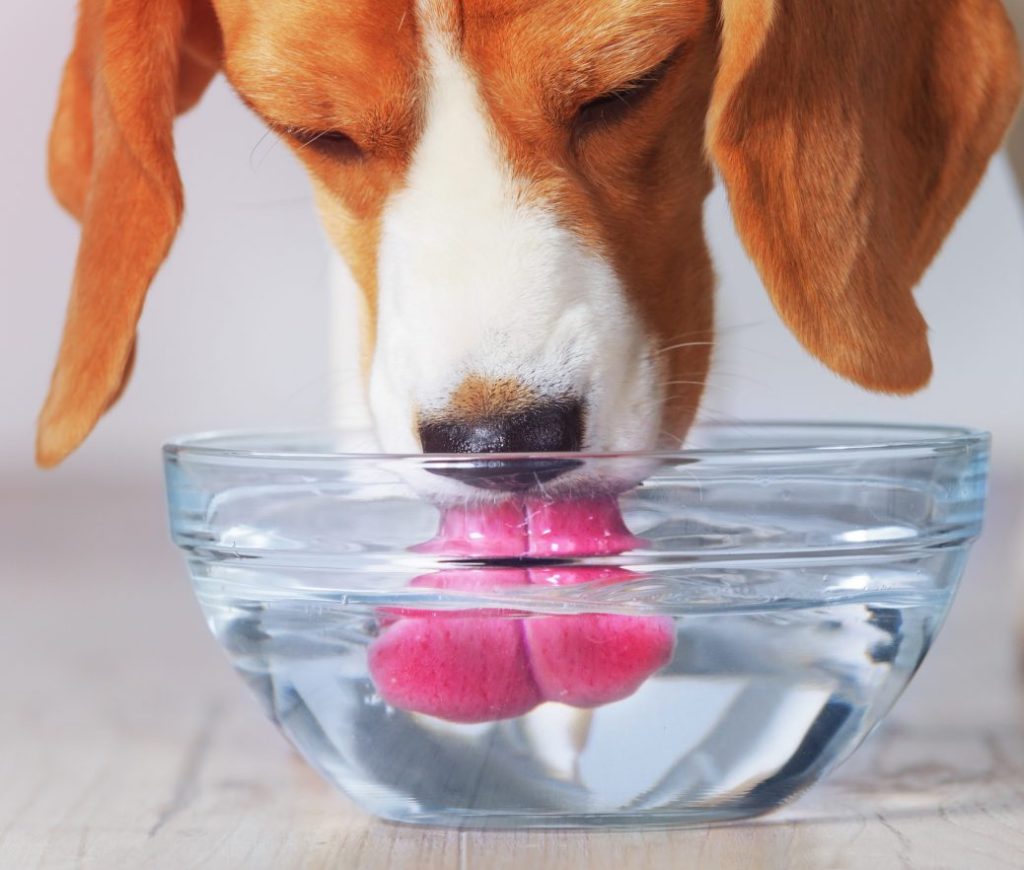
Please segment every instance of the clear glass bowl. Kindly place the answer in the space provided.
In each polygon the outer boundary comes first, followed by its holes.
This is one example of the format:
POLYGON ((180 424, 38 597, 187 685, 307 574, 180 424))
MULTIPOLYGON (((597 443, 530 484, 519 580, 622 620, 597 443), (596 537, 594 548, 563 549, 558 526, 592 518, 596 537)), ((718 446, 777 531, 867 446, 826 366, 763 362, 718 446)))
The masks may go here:
POLYGON ((173 538, 185 552, 198 600, 216 638, 271 717, 312 766, 366 810, 388 820, 464 827, 680 824, 738 819, 770 811, 802 792, 850 754, 887 712, 915 672, 944 620, 982 520, 988 459, 988 435, 962 429, 895 426, 760 424, 700 427, 691 439, 715 448, 639 455, 399 456, 345 454, 338 433, 220 434, 183 439, 164 448, 173 538))

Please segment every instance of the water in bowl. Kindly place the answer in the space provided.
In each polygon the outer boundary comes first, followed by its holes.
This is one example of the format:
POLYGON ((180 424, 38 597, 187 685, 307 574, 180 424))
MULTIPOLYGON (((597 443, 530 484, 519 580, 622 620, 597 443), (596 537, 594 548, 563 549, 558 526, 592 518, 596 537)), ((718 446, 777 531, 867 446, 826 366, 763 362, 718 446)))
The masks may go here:
POLYGON ((295 571, 282 575, 193 559, 192 569, 199 600, 212 629, 268 713, 314 767, 368 811, 390 820, 451 826, 549 826, 720 821, 762 814, 791 799, 853 751, 892 705, 922 660, 949 607, 954 584, 920 582, 922 577, 959 576, 965 552, 956 548, 896 562, 855 563, 824 560, 776 567, 674 568, 669 577, 648 571, 633 584, 557 590, 516 590, 469 600, 406 589, 396 583, 377 592, 326 592, 295 571), (494 620, 580 619, 580 613, 618 613, 670 619, 676 640, 670 661, 624 699, 588 710, 548 701, 517 717, 466 725, 396 708, 383 700, 368 671, 368 650, 399 608, 404 615, 439 612, 448 618, 485 613, 494 620), (810 588, 821 591, 812 599, 799 593, 810 588))
MULTIPOLYGON (((936 428, 754 424, 698 432, 713 449, 672 454, 572 457, 584 489, 558 494, 545 483, 544 504, 515 516, 497 537, 476 497, 471 515, 437 494, 437 457, 343 455, 332 433, 227 435, 192 439, 165 450, 170 512, 175 540, 186 554, 199 601, 216 636, 274 720, 314 767, 371 813, 390 819, 448 826, 542 826, 703 823, 757 815, 791 799, 849 754, 884 716, 914 673, 944 619, 984 513, 988 443, 983 433, 936 428), (396 657, 414 675, 399 692, 379 653, 417 613, 429 620, 479 621, 459 651, 480 684, 463 679, 423 700, 458 659, 431 628, 432 656, 418 657, 412 643, 396 657), (484 684, 518 686, 526 701, 497 698, 495 710, 456 706, 484 684), (658 629, 618 635, 637 642, 624 657, 608 640, 629 618, 658 629), (584 511, 614 530, 618 510, 624 522, 616 535, 579 534, 584 511), (552 624, 580 643, 536 644, 537 637, 559 636, 552 624), (565 533, 547 536, 538 524, 562 518, 565 533), (515 679, 505 685, 491 678, 510 661, 515 679), (598 493, 610 511, 582 509, 598 493), (563 572, 563 583, 543 582, 551 570, 563 572), (583 668, 565 679, 575 654, 583 668), (517 527, 529 533, 514 547, 517 527)), ((476 466, 480 457, 449 457, 443 465, 476 466)), ((535 470, 535 456, 504 459, 535 470)))

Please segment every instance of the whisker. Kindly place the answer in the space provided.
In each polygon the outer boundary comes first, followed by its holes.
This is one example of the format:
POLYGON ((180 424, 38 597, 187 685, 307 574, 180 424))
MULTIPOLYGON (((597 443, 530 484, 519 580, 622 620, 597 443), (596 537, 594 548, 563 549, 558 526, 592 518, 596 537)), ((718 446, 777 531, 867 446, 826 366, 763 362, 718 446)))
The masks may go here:
MULTIPOLYGON (((730 335, 740 331, 763 325, 764 321, 752 321, 752 322, 713 327, 679 333, 667 339, 665 345, 651 352, 654 357, 690 347, 709 347, 720 348, 723 344, 716 339, 722 336, 730 335), (703 341, 691 340, 697 338, 707 338, 703 341)), ((760 351, 752 350, 751 353, 760 353, 769 356, 760 351)))
POLYGON ((266 140, 268 136, 271 136, 272 131, 267 128, 254 145, 250 152, 249 159, 249 166, 251 171, 257 171, 265 158, 265 154, 258 164, 253 162, 257 152, 266 140))
POLYGON ((666 430, 661 430, 658 437, 659 442, 663 443, 667 441, 666 448, 673 450, 678 450, 682 445, 684 439, 677 434, 666 430))
POLYGON ((692 330, 671 335, 664 338, 664 344, 668 345, 674 342, 680 341, 691 338, 714 337, 717 331, 713 328, 708 329, 692 330))
POLYGON ((692 347, 713 347, 716 343, 712 341, 695 341, 693 342, 685 342, 669 346, 654 352, 651 356, 659 356, 674 351, 692 347))
POLYGON ((697 422, 723 422, 736 423, 741 422, 742 418, 734 414, 711 407, 703 406, 697 410, 697 422))
POLYGON ((303 141, 297 150, 301 151, 313 145, 323 137, 332 131, 329 130, 324 130, 319 132, 314 136, 306 141, 303 141))
POLYGON ((662 337, 664 342, 668 343, 696 336, 713 336, 717 330, 713 327, 698 329, 691 329, 668 335, 662 337))

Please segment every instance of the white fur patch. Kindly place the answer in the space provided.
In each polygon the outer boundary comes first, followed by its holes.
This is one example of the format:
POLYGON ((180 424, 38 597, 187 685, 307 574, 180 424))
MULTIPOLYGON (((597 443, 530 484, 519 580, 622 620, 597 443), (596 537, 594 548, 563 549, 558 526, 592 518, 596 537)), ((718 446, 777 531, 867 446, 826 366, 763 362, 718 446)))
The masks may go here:
POLYGON ((425 126, 404 187, 385 206, 379 255, 379 299, 378 338, 370 382, 370 403, 383 450, 399 452, 419 451, 415 417, 419 412, 442 409, 464 377, 515 378, 543 396, 575 395, 587 403, 585 450, 633 450, 653 447, 660 417, 659 386, 647 338, 629 304, 622 284, 607 261, 559 222, 553 209, 529 198, 526 184, 515 178, 495 136, 473 77, 426 21, 429 88, 425 126))
POLYGON ((343 440, 342 449, 355 452, 376 452, 380 449, 376 441, 363 370, 362 324, 367 315, 364 296, 344 259, 331 246, 329 264, 330 296, 329 317, 330 392, 332 404, 329 412, 332 426, 341 432, 343 440))

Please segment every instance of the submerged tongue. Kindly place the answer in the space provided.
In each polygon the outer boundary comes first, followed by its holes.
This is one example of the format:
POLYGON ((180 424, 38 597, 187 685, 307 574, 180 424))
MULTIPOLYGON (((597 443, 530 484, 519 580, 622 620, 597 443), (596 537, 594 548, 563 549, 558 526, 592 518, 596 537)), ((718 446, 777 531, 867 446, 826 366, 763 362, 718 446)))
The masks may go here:
MULTIPOLYGON (((649 677, 670 661, 674 648, 675 638, 673 621, 666 617, 633 617, 611 614, 588 613, 523 620, 524 639, 533 678, 543 699, 586 708, 601 706, 631 696, 649 677)), ((636 579, 637 575, 622 569, 580 568, 570 570, 543 568, 530 571, 531 583, 552 585, 571 585, 586 582, 619 582, 636 579)))
MULTIPOLYGON (((381 696, 395 707, 458 722, 485 722, 521 715, 545 700, 590 708, 625 698, 671 658, 674 645, 673 624, 667 618, 588 614, 552 617, 483 616, 481 611, 452 613, 390 610, 384 629, 369 651, 370 673, 381 696)), ((552 503, 530 500, 451 508, 444 514, 438 535, 416 551, 446 556, 491 559, 535 559, 614 555, 642 544, 627 530, 613 497, 552 503)), ((560 586, 595 581, 606 583, 635 579, 637 575, 621 569, 569 566, 556 568, 528 567, 453 569, 417 578, 412 586, 483 593, 532 584, 560 586)))
MULTIPOLYGON (((457 616, 442 611, 397 619, 375 640, 369 651, 369 669, 379 693, 392 706, 457 722, 484 722, 513 717, 531 711, 542 699, 531 673, 520 620, 478 615, 481 611, 457 616)), ((483 569, 440 572, 413 580, 411 586, 485 593, 528 583, 521 569, 483 569)))

